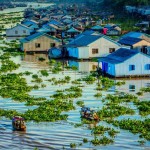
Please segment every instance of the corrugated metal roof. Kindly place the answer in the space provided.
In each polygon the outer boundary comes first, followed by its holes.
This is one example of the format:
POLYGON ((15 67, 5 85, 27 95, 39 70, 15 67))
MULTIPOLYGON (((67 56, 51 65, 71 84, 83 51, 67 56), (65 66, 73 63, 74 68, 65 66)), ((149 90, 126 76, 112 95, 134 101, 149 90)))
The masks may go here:
POLYGON ((142 41, 142 39, 130 37, 126 37, 118 41, 118 43, 131 46, 141 41, 142 41))
POLYGON ((94 26, 90 29, 95 30, 100 30, 104 28, 98 25, 95 26, 94 26))
POLYGON ((81 32, 79 31, 73 27, 71 28, 68 30, 67 29, 67 33, 73 33, 71 32, 77 33, 81 32))
POLYGON ((37 32, 37 33, 31 35, 19 41, 22 43, 28 42, 33 40, 39 37, 44 35, 45 36, 50 37, 48 38, 52 38, 58 41, 59 41, 59 39, 52 37, 45 33, 41 32, 37 32))
POLYGON ((49 32, 50 30, 46 28, 43 27, 39 29, 38 28, 37 32, 49 32))
POLYGON ((99 61, 102 62, 103 61, 104 62, 113 63, 114 64, 121 63, 132 57, 137 54, 139 53, 141 53, 136 50, 132 50, 124 48, 121 48, 111 54, 107 56, 104 58, 100 58, 99 61))
POLYGON ((146 34, 140 32, 136 32, 132 31, 133 32, 130 32, 122 36, 121 38, 130 37, 136 38, 140 38, 146 34))
POLYGON ((95 41, 101 37, 102 36, 90 35, 83 35, 73 40, 69 43, 69 45, 78 46, 76 47, 83 46, 87 46, 91 43, 95 41))

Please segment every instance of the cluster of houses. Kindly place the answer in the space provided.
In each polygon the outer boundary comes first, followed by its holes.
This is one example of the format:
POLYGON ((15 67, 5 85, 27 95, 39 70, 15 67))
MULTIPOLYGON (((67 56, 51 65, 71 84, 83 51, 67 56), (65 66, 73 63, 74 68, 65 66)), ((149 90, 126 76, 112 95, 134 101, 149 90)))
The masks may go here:
MULTIPOLYGON (((6 30, 6 36, 15 37, 21 37, 20 43, 21 45, 21 50, 27 52, 40 52, 44 51, 48 52, 50 57, 56 57, 54 58, 65 57, 74 58, 79 60, 83 59, 87 59, 98 58, 98 63, 104 73, 108 74, 115 77, 136 76, 150 76, 150 36, 144 33, 138 32, 130 32, 120 37, 116 42, 107 35, 121 35, 121 28, 114 24, 107 24, 103 26, 101 20, 94 21, 89 15, 79 15, 80 9, 76 6, 73 7, 66 7, 66 9, 58 9, 56 13, 56 7, 54 7, 48 10, 49 14, 41 8, 38 12, 33 9, 28 9, 25 15, 29 17, 27 18, 12 28, 6 30), (76 15, 72 15, 68 12, 73 12, 77 11, 76 15), (87 26, 89 27, 87 30, 87 26)), ((83 6, 79 7, 83 9, 83 6)), ((88 10, 85 12, 88 13, 88 10)))

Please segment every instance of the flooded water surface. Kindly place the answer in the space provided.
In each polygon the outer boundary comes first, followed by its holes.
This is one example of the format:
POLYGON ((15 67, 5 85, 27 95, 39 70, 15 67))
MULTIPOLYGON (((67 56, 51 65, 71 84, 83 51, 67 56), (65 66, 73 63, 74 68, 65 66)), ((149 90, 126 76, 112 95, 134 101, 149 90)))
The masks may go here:
MULTIPOLYGON (((94 125, 87 125, 80 127, 73 126, 78 123, 81 123, 80 114, 79 112, 81 107, 77 106, 76 103, 79 100, 83 100, 86 106, 88 106, 95 110, 102 108, 102 98, 94 98, 96 84, 97 82, 91 85, 87 85, 83 87, 83 94, 81 98, 74 99, 74 104, 76 107, 76 109, 65 113, 69 115, 67 121, 49 122, 42 122, 38 123, 34 122, 27 122, 27 132, 22 132, 12 131, 11 120, 4 117, 0 118, 0 150, 32 150, 37 147, 40 150, 44 150, 53 149, 57 150, 64 149, 70 149, 70 143, 77 143, 77 148, 75 149, 82 150, 131 150, 150 150, 150 142, 146 142, 144 146, 140 146, 138 142, 138 134, 133 134, 125 130, 120 130, 120 133, 118 133, 113 144, 108 145, 104 146, 93 146, 91 142, 83 143, 83 139, 86 138, 90 141, 94 138, 89 127, 94 125)), ((46 79, 54 77, 58 79, 66 76, 70 76, 72 80, 74 80, 86 76, 90 71, 95 70, 95 62, 79 62, 71 60, 65 60, 64 64, 69 66, 73 64, 78 67, 78 71, 64 70, 57 74, 50 73, 48 77, 43 78, 43 83, 47 85, 45 88, 41 88, 37 90, 34 90, 29 94, 38 97, 45 97, 50 100, 50 95, 54 94, 55 91, 67 88, 71 86, 71 84, 59 85, 51 85, 46 79)), ((15 62, 21 64, 20 68, 14 72, 19 72, 30 71, 36 73, 42 69, 49 69, 48 61, 48 56, 44 54, 36 54, 34 55, 17 56, 17 57, 11 59, 15 62), (43 62, 39 61, 39 57, 46 58, 43 62)), ((139 88, 145 87, 150 85, 150 79, 141 79, 135 80, 129 79, 131 80, 126 80, 126 84, 122 86, 118 87, 113 87, 108 91, 102 93, 104 98, 108 94, 112 94, 116 91, 127 92, 133 94, 137 93, 141 89, 139 88)), ((34 109, 38 106, 25 106, 24 103, 15 102, 9 98, 4 99, 0 97, 0 108, 5 109, 14 109, 20 112, 24 112, 30 109, 34 109)), ((147 94, 143 96, 142 95, 141 99, 150 99, 150 95, 147 94)), ((101 121, 97 124, 109 126, 106 122, 101 121)), ((29 85, 33 84, 31 81, 31 75, 27 79, 29 85)), ((138 114, 131 116, 134 118, 139 118, 138 114)), ((126 115, 124 118, 131 117, 126 115)))

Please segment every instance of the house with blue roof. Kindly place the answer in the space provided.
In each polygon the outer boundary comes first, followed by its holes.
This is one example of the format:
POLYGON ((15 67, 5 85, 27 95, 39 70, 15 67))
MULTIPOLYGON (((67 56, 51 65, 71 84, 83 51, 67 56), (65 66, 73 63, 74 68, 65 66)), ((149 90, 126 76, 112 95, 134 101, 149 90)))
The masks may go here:
POLYGON ((102 26, 97 25, 92 27, 91 26, 91 30, 95 31, 102 32, 103 28, 102 26))
POLYGON ((45 52, 49 50, 50 48, 55 47, 60 47, 58 46, 62 43, 61 42, 60 40, 49 35, 45 33, 39 32, 36 33, 25 38, 20 40, 21 46, 21 50, 27 52, 45 52))
POLYGON ((39 23, 33 20, 25 20, 20 24, 22 24, 34 30, 38 29, 39 28, 38 24, 39 23))
POLYGON ((72 37, 74 37, 80 33, 80 31, 73 27, 72 27, 66 31, 67 36, 72 37))
POLYGON ((121 44, 121 45, 128 46, 131 48, 129 49, 134 49, 144 53, 150 55, 150 38, 147 37, 147 38, 144 36, 140 38, 130 37, 128 37, 124 36, 126 37, 122 38, 117 42, 121 44))
POLYGON ((102 34, 94 34, 94 32, 87 31, 86 33, 86 31, 76 36, 72 41, 68 43, 67 48, 68 52, 70 57, 73 57, 79 59, 88 59, 92 58, 105 56, 115 51, 120 48, 120 44, 114 41, 108 37, 102 34))
POLYGON ((135 76, 143 76, 150 75, 150 56, 144 54, 135 50, 131 50, 126 48, 120 48, 115 52, 105 57, 99 59, 99 63, 102 63, 102 70, 103 72, 115 77, 135 76))
POLYGON ((121 39, 124 38, 129 37, 136 38, 140 38, 140 39, 144 36, 146 35, 144 33, 131 31, 132 32, 129 32, 125 34, 121 37, 121 39))
POLYGON ((23 37, 28 36, 35 31, 33 29, 22 24, 17 24, 17 25, 13 27, 6 30, 6 36, 9 37, 16 37, 16 39, 19 37, 23 37))

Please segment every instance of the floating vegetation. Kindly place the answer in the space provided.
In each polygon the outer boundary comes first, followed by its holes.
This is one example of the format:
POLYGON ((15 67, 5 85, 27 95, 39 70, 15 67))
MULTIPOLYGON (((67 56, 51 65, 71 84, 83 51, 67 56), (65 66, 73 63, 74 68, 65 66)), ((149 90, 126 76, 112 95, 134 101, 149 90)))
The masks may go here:
POLYGON ((76 148, 78 146, 74 143, 70 143, 70 148, 76 148))
POLYGON ((144 87, 146 88, 141 88, 140 91, 145 92, 150 92, 150 87, 144 87))
POLYGON ((128 130, 134 134, 140 134, 139 137, 142 138, 147 139, 145 140, 150 140, 150 129, 149 131, 150 123, 150 119, 146 119, 142 121, 140 120, 135 120, 127 119, 127 120, 126 119, 119 121, 115 120, 108 122, 111 123, 116 126, 121 128, 122 129, 128 130))
POLYGON ((98 98, 101 97, 102 97, 102 93, 97 93, 93 96, 98 98))
POLYGON ((150 113, 150 101, 138 101, 140 102, 136 102, 135 104, 139 110, 139 114, 143 116, 149 115, 150 113))
POLYGON ((83 140, 83 143, 87 143, 88 141, 87 137, 86 139, 85 137, 83 140))
POLYGON ((106 145, 114 143, 114 140, 112 139, 110 139, 105 136, 101 137, 103 138, 99 138, 95 137, 95 139, 91 140, 91 143, 96 146, 99 145, 106 145))
POLYGON ((42 75, 47 77, 48 75, 49 77, 49 74, 47 70, 40 70, 40 72, 42 75))
POLYGON ((27 71, 26 70, 23 74, 28 76, 34 73, 27 71))
POLYGON ((77 101, 76 104, 81 107, 85 106, 84 105, 84 101, 77 101))

